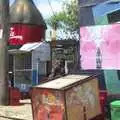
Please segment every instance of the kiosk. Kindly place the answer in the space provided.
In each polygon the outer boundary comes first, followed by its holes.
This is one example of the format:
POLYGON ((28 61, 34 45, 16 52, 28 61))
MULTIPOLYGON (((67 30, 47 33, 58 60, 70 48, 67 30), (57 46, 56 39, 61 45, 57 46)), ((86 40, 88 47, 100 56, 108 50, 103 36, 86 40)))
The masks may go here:
POLYGON ((14 87, 16 87, 20 89, 22 91, 28 91, 28 90, 32 85, 36 85, 40 83, 43 77, 46 77, 49 71, 48 68, 47 70, 50 60, 50 45, 46 42, 38 42, 34 43, 30 43, 24 44, 21 48, 17 49, 13 49, 9 50, 9 55, 10 53, 13 57, 13 75, 14 87))

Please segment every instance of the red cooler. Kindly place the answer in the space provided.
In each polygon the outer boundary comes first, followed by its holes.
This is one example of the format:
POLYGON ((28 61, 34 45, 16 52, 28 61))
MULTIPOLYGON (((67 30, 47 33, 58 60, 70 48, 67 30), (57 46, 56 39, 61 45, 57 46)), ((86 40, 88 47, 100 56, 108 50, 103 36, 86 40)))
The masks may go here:
POLYGON ((96 80, 95 76, 77 75, 68 75, 63 77, 44 83, 43 83, 37 86, 33 87, 32 92, 31 100, 32 100, 33 120, 90 120, 95 117, 101 114, 99 99, 98 84, 98 80, 96 80))

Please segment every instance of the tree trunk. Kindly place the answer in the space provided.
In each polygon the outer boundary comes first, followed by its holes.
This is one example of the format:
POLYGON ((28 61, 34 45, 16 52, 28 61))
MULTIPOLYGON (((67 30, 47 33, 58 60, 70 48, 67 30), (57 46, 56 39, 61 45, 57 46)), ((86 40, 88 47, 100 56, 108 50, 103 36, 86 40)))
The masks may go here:
POLYGON ((9 0, 0 0, 0 34, 1 32, 0 37, 0 104, 3 105, 7 105, 8 103, 8 60, 7 47, 7 43, 9 35, 9 0))

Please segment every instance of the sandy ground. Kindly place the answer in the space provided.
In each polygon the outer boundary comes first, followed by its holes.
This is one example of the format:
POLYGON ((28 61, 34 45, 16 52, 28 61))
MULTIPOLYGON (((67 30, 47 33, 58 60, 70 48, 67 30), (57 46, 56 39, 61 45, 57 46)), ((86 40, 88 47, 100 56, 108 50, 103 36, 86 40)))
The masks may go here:
MULTIPOLYGON (((0 120, 33 120, 32 113, 31 101, 29 100, 23 100, 19 102, 24 104, 23 105, 15 106, 0 106, 0 120)), ((108 120, 110 119, 105 119, 108 120)))
POLYGON ((26 101, 24 105, 14 106, 0 106, 0 120, 33 120, 32 117, 32 110, 31 105, 28 101, 28 104, 26 101))

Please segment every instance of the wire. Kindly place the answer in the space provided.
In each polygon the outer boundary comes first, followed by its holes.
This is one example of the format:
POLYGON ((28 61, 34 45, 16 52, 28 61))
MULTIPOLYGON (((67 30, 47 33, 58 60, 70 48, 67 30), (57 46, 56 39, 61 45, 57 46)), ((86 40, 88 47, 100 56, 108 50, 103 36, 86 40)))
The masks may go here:
MULTIPOLYGON (((55 13, 51 4, 51 2, 52 1, 48 0, 49 5, 53 14, 53 16, 57 17, 56 16, 55 13)), ((62 36, 63 34, 61 30, 60 29, 59 32, 62 36)), ((58 1, 59 0, 57 0, 57 1, 58 1)), ((60 37, 60 39, 61 39, 61 38, 60 37)))
POLYGON ((49 5, 54 16, 55 16, 55 13, 52 7, 50 0, 48 0, 49 5))

